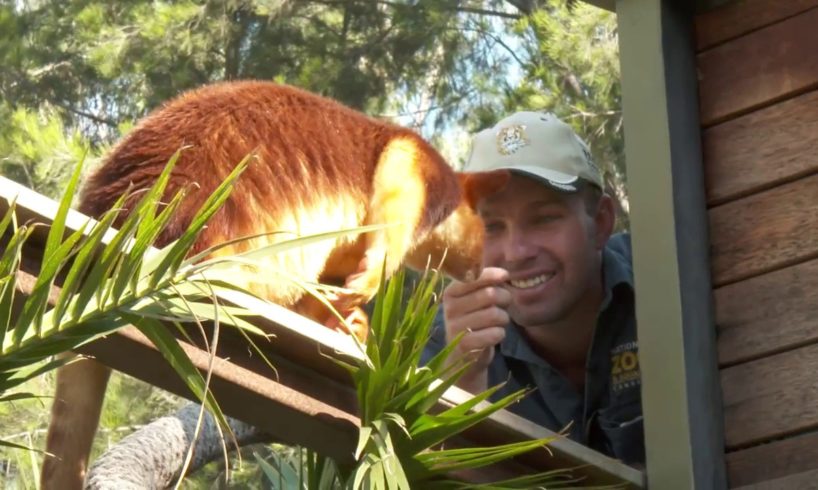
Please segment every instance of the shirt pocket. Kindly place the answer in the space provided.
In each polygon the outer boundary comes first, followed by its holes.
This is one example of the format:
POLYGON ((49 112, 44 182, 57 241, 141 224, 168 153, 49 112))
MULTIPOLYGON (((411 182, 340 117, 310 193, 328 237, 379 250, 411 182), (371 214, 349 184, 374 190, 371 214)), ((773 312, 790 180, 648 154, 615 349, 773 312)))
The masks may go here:
POLYGON ((645 459, 643 418, 639 400, 620 405, 611 406, 598 412, 598 424, 607 441, 610 454, 626 463, 644 463, 645 459))

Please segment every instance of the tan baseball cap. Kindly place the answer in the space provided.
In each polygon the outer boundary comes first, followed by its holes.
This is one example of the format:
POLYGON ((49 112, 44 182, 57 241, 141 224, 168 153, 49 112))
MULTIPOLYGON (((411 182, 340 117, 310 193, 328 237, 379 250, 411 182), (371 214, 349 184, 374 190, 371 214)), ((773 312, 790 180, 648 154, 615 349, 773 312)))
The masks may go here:
POLYGON ((517 112, 498 122, 495 126, 479 132, 473 139, 471 155, 464 169, 465 172, 476 172, 506 169, 523 173, 539 178, 555 189, 570 192, 578 190, 578 179, 583 179, 602 188, 602 181, 599 170, 593 160, 587 145, 574 132, 571 127, 550 113, 528 112, 517 112))

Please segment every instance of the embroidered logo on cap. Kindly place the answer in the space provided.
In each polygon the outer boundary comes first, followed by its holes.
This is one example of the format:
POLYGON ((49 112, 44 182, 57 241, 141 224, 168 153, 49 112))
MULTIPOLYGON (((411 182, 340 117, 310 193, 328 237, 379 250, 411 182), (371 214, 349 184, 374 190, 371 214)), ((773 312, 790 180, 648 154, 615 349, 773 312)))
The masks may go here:
POLYGON ((496 142, 498 152, 503 155, 510 155, 514 153, 524 146, 529 145, 530 141, 525 133, 525 125, 513 125, 499 129, 496 142))

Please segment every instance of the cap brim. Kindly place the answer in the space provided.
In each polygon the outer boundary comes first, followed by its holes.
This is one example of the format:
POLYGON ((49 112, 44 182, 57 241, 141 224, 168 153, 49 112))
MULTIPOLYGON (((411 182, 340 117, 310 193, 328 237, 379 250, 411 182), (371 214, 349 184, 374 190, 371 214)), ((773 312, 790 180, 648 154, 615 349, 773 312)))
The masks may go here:
POLYGON ((526 176, 533 177, 556 190, 566 192, 575 192, 579 190, 578 184, 580 177, 570 175, 560 172, 542 168, 521 166, 515 166, 506 168, 514 173, 518 173, 526 176))

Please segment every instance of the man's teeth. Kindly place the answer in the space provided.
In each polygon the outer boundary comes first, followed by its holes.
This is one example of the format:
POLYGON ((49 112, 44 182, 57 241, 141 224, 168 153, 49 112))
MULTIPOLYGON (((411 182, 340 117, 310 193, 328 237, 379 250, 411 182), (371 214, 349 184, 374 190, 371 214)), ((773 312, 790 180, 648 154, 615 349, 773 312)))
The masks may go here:
POLYGON ((521 280, 513 280, 509 281, 512 286, 516 288, 522 289, 531 288, 543 283, 549 279, 554 275, 542 274, 542 275, 527 279, 521 280))

